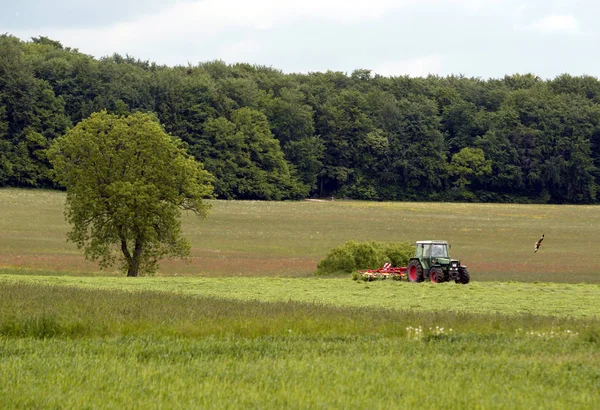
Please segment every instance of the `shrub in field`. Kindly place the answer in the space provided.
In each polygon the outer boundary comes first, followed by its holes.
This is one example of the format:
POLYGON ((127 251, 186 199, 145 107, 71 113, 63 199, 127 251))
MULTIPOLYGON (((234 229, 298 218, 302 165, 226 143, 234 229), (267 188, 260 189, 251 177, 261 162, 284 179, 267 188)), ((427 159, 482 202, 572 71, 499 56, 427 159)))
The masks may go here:
POLYGON ((366 242, 360 242, 350 241, 342 245, 331 250, 326 257, 319 262, 317 268, 316 275, 325 275, 339 273, 348 273, 360 269, 378 268, 388 261, 394 266, 405 266, 414 253, 414 246, 406 242, 378 242, 374 241, 366 242))
POLYGON ((381 246, 374 242, 359 242, 349 241, 343 246, 347 247, 349 252, 353 258, 353 269, 359 269, 373 267, 377 268, 385 262, 386 257, 381 246))
POLYGON ((389 243, 384 243, 385 247, 384 252, 387 258, 389 258, 392 266, 407 266, 410 258, 414 256, 415 251, 415 247, 413 244, 406 242, 393 242, 389 243))
POLYGON ((335 273, 338 272, 351 272, 354 268, 354 258, 352 252, 345 247, 345 245, 333 249, 328 253, 327 257, 319 262, 316 273, 318 275, 335 273))

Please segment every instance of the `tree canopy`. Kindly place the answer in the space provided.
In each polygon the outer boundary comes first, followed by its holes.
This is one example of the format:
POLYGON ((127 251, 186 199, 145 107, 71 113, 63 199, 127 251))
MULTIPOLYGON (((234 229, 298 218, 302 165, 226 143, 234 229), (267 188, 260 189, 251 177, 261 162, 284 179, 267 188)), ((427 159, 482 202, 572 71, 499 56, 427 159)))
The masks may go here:
POLYGON ((68 234, 69 239, 85 250, 86 258, 99 261, 103 268, 118 262, 128 276, 155 272, 159 258, 166 256, 187 256, 190 251, 189 242, 182 236, 180 218, 182 210, 190 211, 201 217, 205 217, 210 206, 202 200, 212 195, 211 175, 186 152, 181 141, 167 134, 153 116, 141 113, 119 116, 101 111, 82 121, 64 135, 56 139, 49 151, 49 157, 54 169, 55 181, 67 189, 65 216, 73 228, 68 234))
POLYGON ((9 35, 0 35, 0 186, 53 187, 46 151, 53 140, 93 113, 103 110, 118 115, 142 112, 155 114, 167 132, 186 142, 190 153, 215 175, 215 192, 218 198, 253 199, 290 199, 311 196, 331 196, 375 200, 453 200, 554 203, 600 203, 600 82, 597 77, 564 75, 544 80, 533 74, 516 74, 487 80, 454 75, 439 77, 380 76, 362 68, 350 73, 328 72, 288 75, 274 68, 241 63, 205 62, 194 65, 169 67, 116 54, 99 60, 46 37, 23 41, 9 35))

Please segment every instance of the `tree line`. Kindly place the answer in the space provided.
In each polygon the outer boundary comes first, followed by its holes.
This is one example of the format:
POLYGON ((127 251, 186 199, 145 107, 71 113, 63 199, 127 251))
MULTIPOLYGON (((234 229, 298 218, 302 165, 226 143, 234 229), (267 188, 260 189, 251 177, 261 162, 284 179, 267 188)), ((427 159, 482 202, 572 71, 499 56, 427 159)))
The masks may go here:
POLYGON ((150 114, 172 135, 179 137, 188 151, 214 176, 214 191, 217 198, 274 200, 332 196, 371 200, 402 200, 567 203, 599 203, 600 195, 600 82, 596 77, 563 75, 544 80, 532 74, 515 74, 496 79, 471 78, 460 75, 414 78, 406 76, 384 77, 361 68, 349 74, 331 71, 289 75, 270 67, 214 61, 192 65, 171 67, 116 54, 99 60, 44 36, 23 41, 6 33, 0 36, 0 186, 53 188, 47 151, 51 143, 93 113, 105 110, 110 114, 125 115, 138 112, 150 114))

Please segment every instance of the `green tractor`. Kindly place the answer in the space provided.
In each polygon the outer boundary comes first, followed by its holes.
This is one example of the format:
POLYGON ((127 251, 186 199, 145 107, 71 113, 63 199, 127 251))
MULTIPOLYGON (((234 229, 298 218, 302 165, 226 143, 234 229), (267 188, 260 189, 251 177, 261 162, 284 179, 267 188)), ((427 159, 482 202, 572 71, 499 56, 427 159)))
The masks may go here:
POLYGON ((453 280, 457 283, 462 284, 467 284, 471 280, 466 266, 460 264, 460 260, 451 259, 449 255, 449 246, 447 241, 435 240, 428 240, 426 241, 417 241, 415 256, 410 261, 407 267, 407 277, 409 282, 422 282, 427 279, 434 283, 440 283, 453 280))

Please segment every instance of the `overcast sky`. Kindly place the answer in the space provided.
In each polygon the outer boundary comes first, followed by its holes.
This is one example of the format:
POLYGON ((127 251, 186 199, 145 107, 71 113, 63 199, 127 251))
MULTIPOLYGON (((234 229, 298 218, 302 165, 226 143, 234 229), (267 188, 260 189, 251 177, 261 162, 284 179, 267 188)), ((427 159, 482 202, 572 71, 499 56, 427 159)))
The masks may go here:
POLYGON ((269 66, 288 72, 341 71, 349 73, 358 68, 370 69, 382 75, 409 75, 414 76, 463 74, 469 77, 496 78, 515 73, 533 73, 543 78, 552 78, 563 73, 600 76, 600 23, 600 1, 590 0, 331 0, 145 0, 108 0, 89 2, 82 0, 0 0, 0 33, 9 33, 26 41, 35 36, 46 36, 98 58, 116 53, 167 65, 184 65, 220 59, 228 63, 244 62, 269 66))

